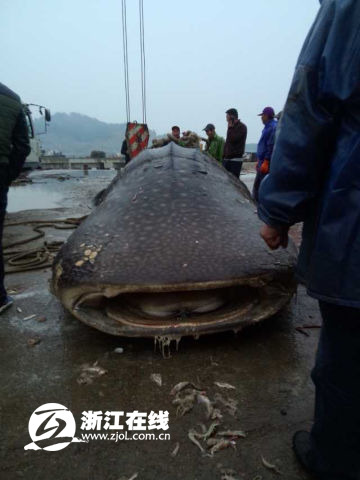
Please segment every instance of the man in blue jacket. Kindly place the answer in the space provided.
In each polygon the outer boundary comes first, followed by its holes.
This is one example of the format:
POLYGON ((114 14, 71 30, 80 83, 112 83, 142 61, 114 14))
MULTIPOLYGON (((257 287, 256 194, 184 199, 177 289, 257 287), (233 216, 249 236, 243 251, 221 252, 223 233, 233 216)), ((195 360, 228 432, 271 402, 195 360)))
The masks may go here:
POLYGON ((277 124, 277 120, 275 120, 275 113, 273 107, 265 107, 259 115, 264 125, 264 128, 257 147, 257 158, 256 175, 253 187, 253 197, 256 202, 258 202, 258 193, 261 182, 268 173, 270 168, 270 163, 275 140, 275 135, 277 124))
POLYGON ((319 300, 323 323, 316 361, 312 376, 316 388, 315 417, 311 433, 297 432, 294 437, 294 450, 299 460, 320 479, 335 480, 360 480, 360 66, 360 0, 323 0, 319 12, 302 48, 286 104, 280 122, 269 174, 260 185, 258 214, 265 224, 261 233, 270 248, 286 247, 289 227, 295 223, 304 221, 303 236, 298 265, 299 277, 306 283, 309 294, 319 300))

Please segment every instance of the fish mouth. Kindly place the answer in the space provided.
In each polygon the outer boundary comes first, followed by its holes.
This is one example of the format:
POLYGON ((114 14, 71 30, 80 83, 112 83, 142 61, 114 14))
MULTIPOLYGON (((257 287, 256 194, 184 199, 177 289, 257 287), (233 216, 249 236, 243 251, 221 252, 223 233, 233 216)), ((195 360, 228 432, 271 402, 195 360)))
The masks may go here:
POLYGON ((157 286, 129 286, 125 287, 105 286, 99 288, 84 286, 68 290, 63 296, 63 301, 67 309, 76 317, 83 322, 102 331, 115 335, 137 337, 179 336, 190 335, 194 336, 228 330, 238 331, 249 324, 255 323, 274 314, 290 300, 297 287, 292 275, 279 275, 275 278, 261 277, 239 280, 235 282, 220 282, 204 284, 157 286))

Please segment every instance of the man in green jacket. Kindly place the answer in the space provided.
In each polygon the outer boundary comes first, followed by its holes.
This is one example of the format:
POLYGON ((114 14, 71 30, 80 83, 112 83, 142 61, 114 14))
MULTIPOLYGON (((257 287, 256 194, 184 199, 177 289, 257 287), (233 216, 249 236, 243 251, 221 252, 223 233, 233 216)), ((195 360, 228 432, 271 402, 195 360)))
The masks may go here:
POLYGON ((206 132, 208 139, 206 139, 206 146, 205 151, 212 157, 217 160, 221 163, 223 158, 223 152, 225 139, 216 134, 215 127, 213 124, 209 123, 203 130, 206 132))
POLYGON ((7 206, 7 195, 9 186, 12 180, 18 177, 27 156, 30 152, 30 146, 28 134, 28 128, 20 97, 0 82, 0 314, 13 303, 12 298, 8 296, 4 285, 4 270, 2 244, 3 225, 7 206))

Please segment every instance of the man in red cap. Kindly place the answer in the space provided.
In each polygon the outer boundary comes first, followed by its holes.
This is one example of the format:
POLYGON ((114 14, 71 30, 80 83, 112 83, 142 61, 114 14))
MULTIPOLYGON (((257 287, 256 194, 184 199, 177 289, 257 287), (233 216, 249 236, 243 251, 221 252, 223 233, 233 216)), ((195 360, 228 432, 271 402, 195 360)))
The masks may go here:
POLYGON ((271 156, 273 151, 277 122, 275 119, 275 113, 273 107, 265 107, 259 115, 264 125, 263 131, 257 147, 257 157, 256 176, 253 187, 253 197, 256 202, 258 202, 258 194, 260 185, 262 180, 269 172, 271 156))

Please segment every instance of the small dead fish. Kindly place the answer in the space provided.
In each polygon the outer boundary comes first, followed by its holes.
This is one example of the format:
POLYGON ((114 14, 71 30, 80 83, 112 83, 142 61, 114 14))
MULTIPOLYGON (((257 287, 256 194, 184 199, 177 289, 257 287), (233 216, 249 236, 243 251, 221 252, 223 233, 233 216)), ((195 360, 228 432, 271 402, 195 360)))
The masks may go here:
POLYGON ((206 395, 199 393, 197 395, 197 400, 199 404, 203 404, 205 406, 206 410, 206 417, 208 420, 211 416, 213 412, 213 407, 210 400, 209 399, 206 395))
POLYGON ((221 412, 218 408, 213 408, 212 415, 211 413, 211 418, 212 420, 216 420, 216 419, 220 420, 224 417, 223 416, 221 412))
POLYGON ((35 318, 37 316, 34 314, 29 316, 28 316, 22 319, 25 321, 35 318))
POLYGON ((203 434, 205 434, 207 430, 205 425, 202 423, 198 423, 197 426, 198 424, 201 429, 203 434))
POLYGON ((193 443, 200 449, 203 454, 205 454, 205 450, 204 449, 201 445, 200 443, 196 438, 197 433, 195 430, 191 429, 190 429, 188 433, 188 437, 192 443, 193 443))
POLYGON ((262 463, 267 469, 271 470, 280 475, 282 474, 281 472, 276 465, 269 463, 262 455, 261 457, 262 463))
POLYGON ((97 376, 105 375, 104 374, 108 372, 100 366, 91 366, 93 367, 89 367, 86 369, 86 373, 98 375, 97 376))
POLYGON ((176 456, 179 450, 180 446, 179 442, 177 442, 174 449, 171 453, 171 456, 174 457, 176 456))
POLYGON ((214 384, 220 388, 229 389, 236 389, 236 387, 228 383, 222 382, 214 382, 214 384))
POLYGON ((120 480, 134 480, 138 477, 138 473, 133 474, 131 477, 127 478, 129 477, 125 477, 123 476, 118 479, 120 480))
POLYGON ((28 339, 27 343, 29 347, 32 347, 40 343, 41 342, 41 338, 39 337, 34 337, 36 338, 32 338, 28 339))
POLYGON ((161 374, 157 374, 155 373, 150 375, 150 379, 160 387, 162 386, 162 379, 161 374))
POLYGON ((201 388, 193 384, 192 382, 184 381, 185 382, 180 382, 174 386, 170 392, 170 395, 175 395, 185 388, 187 387, 191 387, 197 390, 201 390, 201 388))
POLYGON ((219 439, 215 438, 208 438, 206 442, 209 447, 211 447, 215 445, 219 442, 219 439))
POLYGON ((239 480, 237 476, 236 478, 236 471, 232 469, 222 469, 221 472, 222 473, 221 480, 239 480))
POLYGON ((77 380, 77 383, 82 384, 91 384, 95 378, 103 375, 107 373, 107 370, 98 365, 98 364, 97 360, 93 365, 85 364, 80 367, 82 371, 80 375, 77 380))
POLYGON ((228 430, 226 431, 222 431, 217 433, 217 435, 225 437, 239 437, 246 438, 246 434, 242 431, 241 430, 237 430, 231 431, 232 430, 228 430))
POLYGON ((220 439, 210 450, 210 454, 213 455, 217 452, 221 450, 229 447, 233 447, 234 449, 234 442, 224 439, 220 439))
POLYGON ((193 409, 195 401, 196 393, 197 392, 193 390, 192 392, 182 398, 178 396, 172 401, 172 404, 178 406, 176 414, 178 416, 183 416, 188 412, 193 409))
POLYGON ((22 309, 19 307, 16 308, 16 309, 18 313, 22 313, 22 309))
POLYGON ((223 475, 222 473, 221 480, 237 480, 239 479, 231 474, 224 473, 223 475))
POLYGON ((213 422, 210 426, 208 430, 204 435, 203 437, 205 441, 211 437, 215 432, 217 428, 220 424, 219 422, 213 422))

